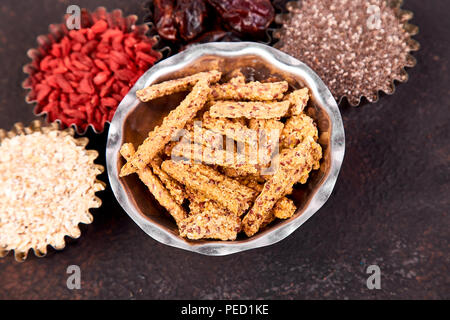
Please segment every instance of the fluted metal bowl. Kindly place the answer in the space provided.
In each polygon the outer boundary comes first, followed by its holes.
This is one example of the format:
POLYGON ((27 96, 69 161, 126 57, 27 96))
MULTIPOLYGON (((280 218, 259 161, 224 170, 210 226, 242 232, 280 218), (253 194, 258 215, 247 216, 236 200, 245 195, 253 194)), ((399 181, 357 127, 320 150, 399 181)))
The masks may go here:
POLYGON ((278 50, 268 46, 251 42, 222 43, 224 42, 198 45, 162 61, 150 69, 142 76, 120 104, 110 126, 106 151, 107 169, 112 189, 119 203, 128 214, 149 236, 164 244, 207 255, 225 255, 269 245, 278 242, 292 233, 314 214, 328 199, 336 182, 343 159, 345 147, 345 138, 342 120, 337 104, 329 90, 315 73, 302 62, 278 50), (319 131, 319 142, 323 149, 324 156, 319 170, 313 171, 307 183, 295 188, 291 196, 298 208, 292 219, 277 221, 261 232, 250 238, 241 235, 234 241, 197 240, 193 241, 180 237, 175 222, 156 201, 135 174, 119 179, 119 171, 124 162, 119 153, 121 145, 125 142, 131 142, 136 146, 142 143, 152 129, 184 98, 184 94, 177 94, 161 98, 145 103, 139 101, 136 97, 136 91, 151 84, 173 79, 216 68, 225 74, 237 68, 243 68, 249 77, 259 80, 270 78, 287 80, 292 88, 309 87, 312 96, 306 112, 316 121, 319 131))

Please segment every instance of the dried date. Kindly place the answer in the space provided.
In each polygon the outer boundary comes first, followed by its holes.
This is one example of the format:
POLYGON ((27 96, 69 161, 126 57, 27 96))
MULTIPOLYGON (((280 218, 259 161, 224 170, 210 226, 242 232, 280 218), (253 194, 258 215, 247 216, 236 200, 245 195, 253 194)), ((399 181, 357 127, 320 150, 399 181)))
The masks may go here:
POLYGON ((210 5, 214 7, 220 16, 224 23, 226 23, 229 28, 243 35, 261 35, 271 23, 274 18, 275 12, 270 0, 207 0, 210 5))
POLYGON ((177 0, 177 3, 175 11, 175 19, 178 29, 181 38, 186 41, 189 41, 195 38, 205 30, 205 25, 207 17, 207 8, 204 0, 177 0))
POLYGON ((175 0, 154 0, 154 20, 156 28, 160 36, 165 39, 173 41, 177 39, 177 31, 175 23, 174 11, 175 7, 175 0))

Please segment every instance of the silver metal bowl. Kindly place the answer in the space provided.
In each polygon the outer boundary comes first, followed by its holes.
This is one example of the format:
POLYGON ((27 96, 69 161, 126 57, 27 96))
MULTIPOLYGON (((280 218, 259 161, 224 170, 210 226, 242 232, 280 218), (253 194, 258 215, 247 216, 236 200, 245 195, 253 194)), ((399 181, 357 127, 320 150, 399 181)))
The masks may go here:
POLYGON ((345 148, 345 138, 342 120, 337 104, 329 90, 315 73, 302 62, 272 47, 252 42, 238 42, 234 43, 211 43, 198 45, 162 61, 150 69, 142 76, 120 104, 110 126, 106 152, 108 174, 112 189, 119 203, 128 214, 149 236, 164 244, 207 255, 220 256, 269 245, 284 239, 313 215, 328 199, 336 182, 343 159, 345 148), (271 78, 287 80, 292 88, 308 86, 312 96, 306 112, 317 121, 319 132, 319 142, 323 149, 324 158, 318 171, 313 171, 307 183, 295 188, 291 197, 299 208, 291 219, 276 222, 252 238, 241 236, 236 240, 227 242, 208 240, 191 241, 180 237, 175 222, 153 198, 135 174, 119 179, 119 171, 124 162, 119 153, 121 145, 125 142, 131 142, 138 146, 147 136, 149 131, 161 122, 162 118, 184 98, 184 94, 177 94, 143 103, 136 98, 136 91, 148 85, 215 68, 226 74, 237 68, 243 68, 256 80, 271 78))

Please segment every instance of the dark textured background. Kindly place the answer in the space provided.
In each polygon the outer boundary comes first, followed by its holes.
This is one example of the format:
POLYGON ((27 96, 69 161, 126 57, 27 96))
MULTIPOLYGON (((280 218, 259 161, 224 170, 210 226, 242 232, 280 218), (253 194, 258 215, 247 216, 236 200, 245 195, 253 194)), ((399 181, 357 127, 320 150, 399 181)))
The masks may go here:
MULTIPOLYGON (((449 90, 450 22, 448 15, 450 4, 447 0, 432 1, 408 0, 403 7, 415 12, 413 23, 420 27, 420 34, 415 37, 421 44, 421 50, 414 54, 418 61, 417 66, 409 71, 410 81, 398 86, 394 96, 382 95, 379 102, 355 108, 341 106, 346 132, 346 157, 335 189, 327 204, 296 232, 281 242, 272 246, 224 257, 207 257, 165 246, 153 240, 137 227, 120 207, 109 189, 99 195, 105 204, 96 213, 93 225, 82 227, 82 238, 72 242, 61 252, 51 251, 45 259, 38 259, 32 255, 22 264, 15 262, 11 254, 0 261, 0 298, 39 299, 97 299, 236 298, 273 298, 277 299, 320 298, 402 298, 450 298, 449 259, 449 113, 450 99, 449 90), (66 268, 72 264, 80 265, 82 272, 82 290, 71 291, 66 288, 66 268), (365 270, 369 264, 379 264, 382 273, 381 290, 368 290, 365 284, 367 276, 365 270)), ((0 9, 0 128, 10 128, 17 120, 26 123, 34 119, 31 107, 24 102, 25 92, 20 88, 23 80, 22 67, 28 60, 26 50, 36 45, 36 35, 46 33, 48 24, 60 21, 69 1, 44 0, 1 0, 0 9)), ((110 9, 121 8, 128 14, 136 13, 142 17, 142 0, 89 1, 72 2, 92 9, 101 4, 110 9)), ((103 151, 107 135, 94 136, 91 132, 91 147, 103 151)))

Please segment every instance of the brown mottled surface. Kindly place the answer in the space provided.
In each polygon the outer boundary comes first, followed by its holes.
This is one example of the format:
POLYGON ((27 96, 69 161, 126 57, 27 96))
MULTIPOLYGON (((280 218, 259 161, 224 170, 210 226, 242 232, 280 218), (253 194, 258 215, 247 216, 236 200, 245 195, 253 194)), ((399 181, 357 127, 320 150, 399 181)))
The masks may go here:
MULTIPOLYGON (((285 240, 272 246, 224 257, 207 257, 168 247, 153 240, 137 227, 116 202, 110 189, 100 195, 105 204, 95 212, 94 224, 82 228, 82 237, 60 252, 52 250, 46 258, 38 259, 32 255, 24 264, 16 263, 11 255, 0 260, 0 299, 79 299, 218 298, 266 298, 287 299, 320 298, 377 298, 450 298, 449 259, 449 153, 450 98, 449 91, 450 22, 448 18, 449 2, 442 0, 425 3, 419 0, 409 0, 404 7, 415 12, 413 22, 422 29, 416 38, 423 48, 414 54, 419 64, 409 71, 410 81, 399 86, 393 96, 382 96, 379 102, 356 108, 342 106, 347 142, 346 154, 340 177, 330 201, 304 225, 285 240), (66 286, 66 268, 73 264, 80 265, 82 273, 82 290, 69 291, 66 286), (382 273, 381 290, 368 290, 365 284, 367 276, 365 270, 370 264, 379 264, 382 273)), ((20 69, 28 61, 26 50, 35 45, 35 36, 46 32, 47 24, 59 21, 70 1, 1 0, 0 9, 0 127, 9 128, 17 121, 28 122, 34 119, 31 107, 24 103, 25 94, 20 85, 24 77, 20 69)), ((103 4, 109 9, 120 7, 127 13, 142 14, 141 1, 90 1, 77 1, 91 9, 103 4)), ((97 148, 103 154, 106 134, 95 136, 90 132, 91 148, 97 148)))

